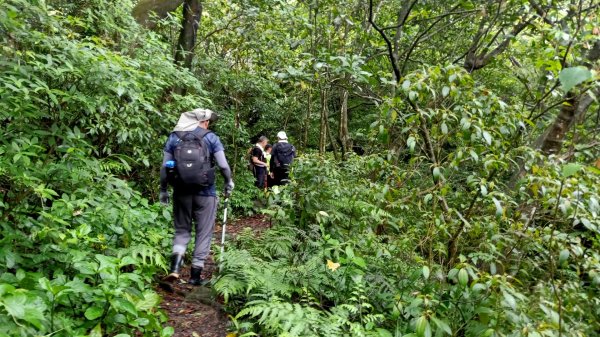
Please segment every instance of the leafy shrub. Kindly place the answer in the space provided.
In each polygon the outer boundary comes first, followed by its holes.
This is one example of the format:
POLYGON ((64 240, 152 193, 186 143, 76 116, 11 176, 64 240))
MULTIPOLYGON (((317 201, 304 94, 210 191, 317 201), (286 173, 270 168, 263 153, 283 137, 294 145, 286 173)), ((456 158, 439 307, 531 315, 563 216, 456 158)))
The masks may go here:
MULTIPOLYGON (((201 85, 189 73, 174 66, 167 46, 150 33, 140 29, 130 16, 131 2, 95 0, 75 3, 12 0, 0 2, 1 77, 0 86, 0 123, 4 127, 0 144, 0 336, 52 335, 57 336, 146 335, 172 335, 172 328, 162 328, 167 317, 157 309, 160 297, 148 287, 155 274, 167 268, 163 255, 169 244, 164 233, 170 231, 170 211, 150 203, 140 192, 133 189, 134 179, 150 172, 149 162, 159 162, 156 139, 166 133, 165 123, 173 124, 175 116, 161 112, 188 108, 203 100, 201 85), (175 84, 188 87, 190 94, 185 97, 174 95, 166 99, 175 84)), ((142 187, 156 185, 153 179, 139 179, 142 187)))
POLYGON ((593 168, 536 161, 539 165, 515 193, 502 193, 503 204, 510 207, 526 194, 539 207, 548 210, 534 215, 535 226, 524 219, 514 221, 493 205, 479 210, 469 221, 468 233, 459 249, 455 263, 447 267, 444 259, 448 236, 439 234, 444 228, 442 220, 424 206, 422 194, 411 190, 410 182, 397 184, 403 170, 378 157, 351 157, 344 164, 316 156, 306 156, 296 163, 293 171, 294 183, 271 192, 271 203, 265 211, 274 218, 276 226, 261 234, 260 241, 250 232, 241 235, 226 254, 214 289, 224 297, 230 311, 235 314, 234 329, 245 334, 304 336, 414 336, 447 335, 486 336, 520 335, 525 331, 532 335, 587 334, 595 332, 598 312, 582 308, 595 308, 598 290, 597 235, 596 229, 598 195, 592 187, 599 183, 597 173, 593 168), (536 190, 534 200, 527 192, 528 188, 536 190), (489 230, 490 236, 474 236, 489 230))

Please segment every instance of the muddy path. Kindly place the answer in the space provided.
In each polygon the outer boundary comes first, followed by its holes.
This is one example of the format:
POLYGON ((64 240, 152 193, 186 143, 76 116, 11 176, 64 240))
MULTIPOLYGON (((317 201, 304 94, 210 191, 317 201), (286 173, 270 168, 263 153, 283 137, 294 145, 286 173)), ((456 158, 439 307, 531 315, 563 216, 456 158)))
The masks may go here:
MULTIPOLYGON (((169 285, 156 286, 156 290, 163 299, 160 308, 164 310, 169 317, 168 326, 172 326, 175 330, 174 337, 226 337, 228 333, 228 318, 219 299, 214 298, 210 288, 204 286, 198 287, 191 286, 184 281, 189 280, 190 264, 183 266, 180 280, 169 285)), ((237 234, 245 228, 250 227, 256 234, 270 226, 270 220, 265 215, 256 215, 237 219, 227 225, 228 240, 234 239, 237 234)), ((210 279, 217 270, 217 266, 214 262, 211 255, 205 265, 202 275, 203 279, 210 279)), ((216 242, 220 242, 222 226, 217 222, 213 238, 216 242)), ((215 250, 217 246, 213 246, 215 250)))

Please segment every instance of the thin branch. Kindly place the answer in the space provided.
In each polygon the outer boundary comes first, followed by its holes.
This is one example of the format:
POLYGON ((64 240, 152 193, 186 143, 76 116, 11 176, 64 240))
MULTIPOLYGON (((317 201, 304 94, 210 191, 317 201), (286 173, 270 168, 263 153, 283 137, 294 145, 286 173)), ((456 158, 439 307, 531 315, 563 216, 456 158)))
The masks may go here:
MULTIPOLYGON (((566 61, 569 53, 572 47, 573 43, 575 39, 571 38, 567 47, 564 54, 561 64, 563 68, 566 67, 566 61)), ((581 19, 582 1, 584 0, 580 0, 579 3, 578 9, 579 9, 577 16, 578 16, 577 21, 577 27, 574 35, 572 36, 577 36, 581 28, 581 19)))
POLYGON ((557 81, 552 88, 541 97, 531 110, 529 115, 528 118, 529 120, 533 116, 533 112, 538 108, 542 101, 552 93, 558 87, 560 83, 557 81))
POLYGON ((529 0, 529 1, 531 5, 542 20, 548 24, 552 26, 553 26, 557 23, 548 18, 546 10, 539 5, 536 1, 532 0, 529 0))
POLYGON ((476 70, 481 68, 488 64, 490 61, 492 59, 506 50, 511 40, 527 27, 533 20, 533 17, 525 21, 520 23, 514 27, 510 35, 505 38, 492 52, 482 55, 477 56, 472 62, 471 66, 472 70, 476 70), (478 58, 481 61, 478 64, 478 58))
POLYGON ((408 7, 404 7, 401 9, 401 13, 399 13, 400 18, 401 22, 396 25, 382 28, 383 31, 387 30, 400 28, 404 26, 407 21, 408 16, 414 6, 418 1, 419 0, 414 0, 408 7), (404 12, 402 11, 405 10, 404 12))
POLYGON ((558 103, 553 104, 542 111, 542 112, 535 116, 529 119, 532 121, 534 121, 541 117, 549 111, 554 108, 563 104, 564 103, 568 101, 568 99, 563 99, 557 102, 558 103))
POLYGON ((369 0, 369 22, 375 30, 377 30, 382 37, 385 41, 387 46, 388 51, 388 55, 396 78, 396 82, 399 83, 400 79, 400 72, 398 68, 396 60, 393 54, 393 50, 391 42, 383 30, 377 26, 373 20, 373 0, 369 0))
MULTIPOLYGON (((228 21, 225 26, 214 30, 206 34, 192 49, 193 52, 197 46, 201 44, 201 42, 205 42, 207 39, 213 35, 225 30, 228 30, 230 25, 234 21, 245 15, 242 13, 236 16, 228 21)), ((244 26, 242 25, 234 27, 230 29, 233 29, 231 30, 244 26)))
MULTIPOLYGON (((414 39, 406 55, 405 59, 403 63, 402 69, 400 73, 403 74, 406 68, 407 62, 412 52, 419 42, 421 38, 427 34, 432 28, 436 26, 438 22, 439 22, 444 18, 442 17, 433 22, 430 26, 425 29, 416 39, 414 39)), ((452 10, 459 6, 457 5, 456 5, 452 10)))
MULTIPOLYGON (((475 9, 473 10, 466 10, 462 11, 450 12, 439 15, 421 19, 407 20, 407 22, 412 24, 424 21, 434 20, 443 17, 441 18, 446 17, 454 15, 461 15, 475 13, 480 11, 479 9, 475 9)), ((391 26, 389 27, 385 27, 384 30, 395 28, 397 27, 395 26, 391 26)))

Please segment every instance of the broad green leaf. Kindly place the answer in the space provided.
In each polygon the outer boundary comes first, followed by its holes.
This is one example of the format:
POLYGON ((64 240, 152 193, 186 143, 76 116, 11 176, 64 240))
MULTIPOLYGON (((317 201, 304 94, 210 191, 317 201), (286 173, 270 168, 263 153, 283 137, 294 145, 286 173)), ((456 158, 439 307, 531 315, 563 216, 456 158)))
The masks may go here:
POLYGON ((96 306, 91 306, 93 307, 89 307, 85 312, 85 317, 89 320, 94 320, 98 318, 102 315, 104 310, 102 307, 96 306))
POLYGON ((422 268, 422 272, 424 279, 428 279, 430 274, 430 271, 428 266, 423 266, 422 268))
POLYGON ((416 143, 415 137, 411 136, 407 139, 407 145, 410 150, 411 153, 414 152, 416 143))
POLYGON ((479 160, 479 156, 477 154, 474 150, 470 150, 469 152, 474 161, 477 162, 479 160))
POLYGON ((502 206, 500 202, 500 201, 495 198, 492 198, 493 201, 496 208, 496 212, 495 213, 496 217, 502 217, 502 216, 504 213, 503 207, 502 206))
POLYGON ((559 79, 561 83, 563 90, 568 92, 574 87, 581 83, 588 80, 592 78, 592 74, 590 70, 582 66, 566 68, 559 73, 559 79))
POLYGON ((465 286, 467 285, 469 277, 467 272, 466 269, 462 268, 461 268, 458 273, 458 281, 460 285, 464 287, 465 286))
POLYGON ((410 82, 411 84, 410 80, 405 80, 404 82, 403 80, 402 88, 403 90, 408 91, 408 90, 410 86, 410 82))
POLYGON ((174 332, 174 328, 169 326, 161 330, 160 337, 169 337, 173 336, 174 332))
POLYGON ((425 328, 424 335, 422 336, 427 337, 431 337, 432 335, 432 330, 431 325, 428 321, 427 324, 425 328))
POLYGON ((441 125, 441 132, 444 134, 448 134, 448 128, 445 122, 444 121, 441 125))
MULTIPOLYGON (((482 335, 482 337, 489 337, 493 335, 494 334, 494 330, 490 328, 491 329, 487 329, 482 335)), ((530 332, 529 336, 533 336, 530 332)))
POLYGON ((474 285, 473 283, 472 290, 475 291, 482 291, 487 289, 487 288, 484 284, 480 283, 475 283, 474 285))
POLYGON ((345 253, 346 251, 346 256, 350 259, 354 258, 355 256, 353 249, 349 246, 346 246, 345 253))
POLYGON ((417 336, 421 337, 425 336, 426 330, 429 325, 429 323, 426 316, 420 316, 417 320, 415 326, 415 331, 417 335, 417 336))
POLYGON ((485 131, 483 131, 482 135, 484 139, 488 146, 492 144, 492 137, 489 132, 485 131))
POLYGON ((14 292, 15 291, 15 287, 9 284, 2 283, 1 285, 0 283, 0 296, 2 296, 5 294, 9 294, 14 292))
POLYGON ((438 328, 444 332, 449 335, 452 335, 452 331, 450 327, 446 322, 439 319, 435 317, 431 317, 431 319, 435 324, 438 328))
POLYGON ((441 177, 441 172, 439 167, 434 167, 432 173, 435 181, 439 181, 440 177, 441 177))
POLYGON ((102 330, 101 323, 99 323, 89 332, 91 333, 87 336, 90 337, 102 337, 103 335, 102 330))
POLYGON ((562 249, 559 255, 559 263, 563 263, 564 262, 568 259, 570 254, 569 250, 565 249, 562 249))
POLYGON ((513 309, 513 310, 516 309, 516 302, 515 297, 508 293, 509 292, 504 291, 503 294, 503 299, 504 297, 503 304, 505 305, 513 309))
POLYGON ((581 165, 574 163, 570 163, 565 165, 562 167, 562 176, 565 178, 569 177, 575 174, 581 169, 582 169, 582 165, 581 165))
POLYGON ((119 264, 120 268, 121 267, 129 265, 136 265, 137 263, 137 261, 131 256, 127 255, 122 258, 119 264))
POLYGON ((449 94, 450 90, 451 89, 447 86, 444 86, 442 90, 442 96, 445 97, 449 94))
POLYGON ((149 324, 150 323, 149 319, 145 318, 139 318, 135 320, 134 323, 135 326, 145 326, 149 324))
POLYGON ((10 315, 14 317, 19 319, 23 319, 25 315, 25 304, 27 300, 27 296, 22 293, 17 293, 7 297, 2 300, 4 307, 8 313, 10 315))
POLYGON ((157 306, 161 299, 159 295, 152 291, 148 291, 144 293, 144 299, 141 300, 136 303, 136 309, 139 311, 148 311, 157 306))
POLYGON ((44 317, 44 312, 46 308, 45 304, 40 299, 32 301, 31 299, 28 299, 27 295, 23 293, 16 293, 12 295, 4 298, 1 302, 8 313, 10 315, 15 319, 21 319, 26 321, 38 328, 41 328, 44 317))
POLYGON ((116 298, 111 301, 111 305, 118 311, 124 311, 133 315, 137 317, 138 313, 135 307, 131 302, 126 299, 120 298, 116 298))
POLYGON ((171 214, 171 210, 168 208, 163 208, 162 213, 163 217, 168 221, 171 221, 172 217, 171 214))
POLYGON ((362 257, 358 256, 351 260, 356 264, 356 265, 362 268, 366 268, 366 263, 362 257))
POLYGON ((393 334, 389 331, 385 329, 381 328, 377 328, 376 330, 377 334, 378 337, 393 337, 393 334))

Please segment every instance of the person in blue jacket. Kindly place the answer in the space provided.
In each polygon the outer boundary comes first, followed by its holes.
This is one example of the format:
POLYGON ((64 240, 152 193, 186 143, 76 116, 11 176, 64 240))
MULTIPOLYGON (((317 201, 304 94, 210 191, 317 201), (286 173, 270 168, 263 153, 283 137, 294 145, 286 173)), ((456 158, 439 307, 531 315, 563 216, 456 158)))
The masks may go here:
MULTIPOLYGON (((202 282, 201 273, 210 251, 210 245, 214 228, 218 201, 215 182, 208 186, 187 186, 183 184, 173 184, 173 215, 175 232, 173 242, 169 274, 165 277, 165 281, 171 282, 179 279, 181 267, 186 250, 192 236, 192 228, 195 228, 195 243, 192 260, 190 284, 199 286, 202 282)), ((177 144, 181 141, 176 132, 184 132, 203 133, 209 128, 210 124, 218 119, 217 114, 208 109, 199 108, 181 114, 180 119, 170 135, 164 147, 161 171, 159 200, 163 204, 169 204, 168 182, 165 164, 175 159, 174 154, 177 144)), ((224 196, 229 197, 234 187, 234 183, 231 176, 231 170, 226 159, 223 146, 218 136, 212 132, 208 132, 201 138, 210 153, 211 159, 218 166, 225 181, 224 196)))

